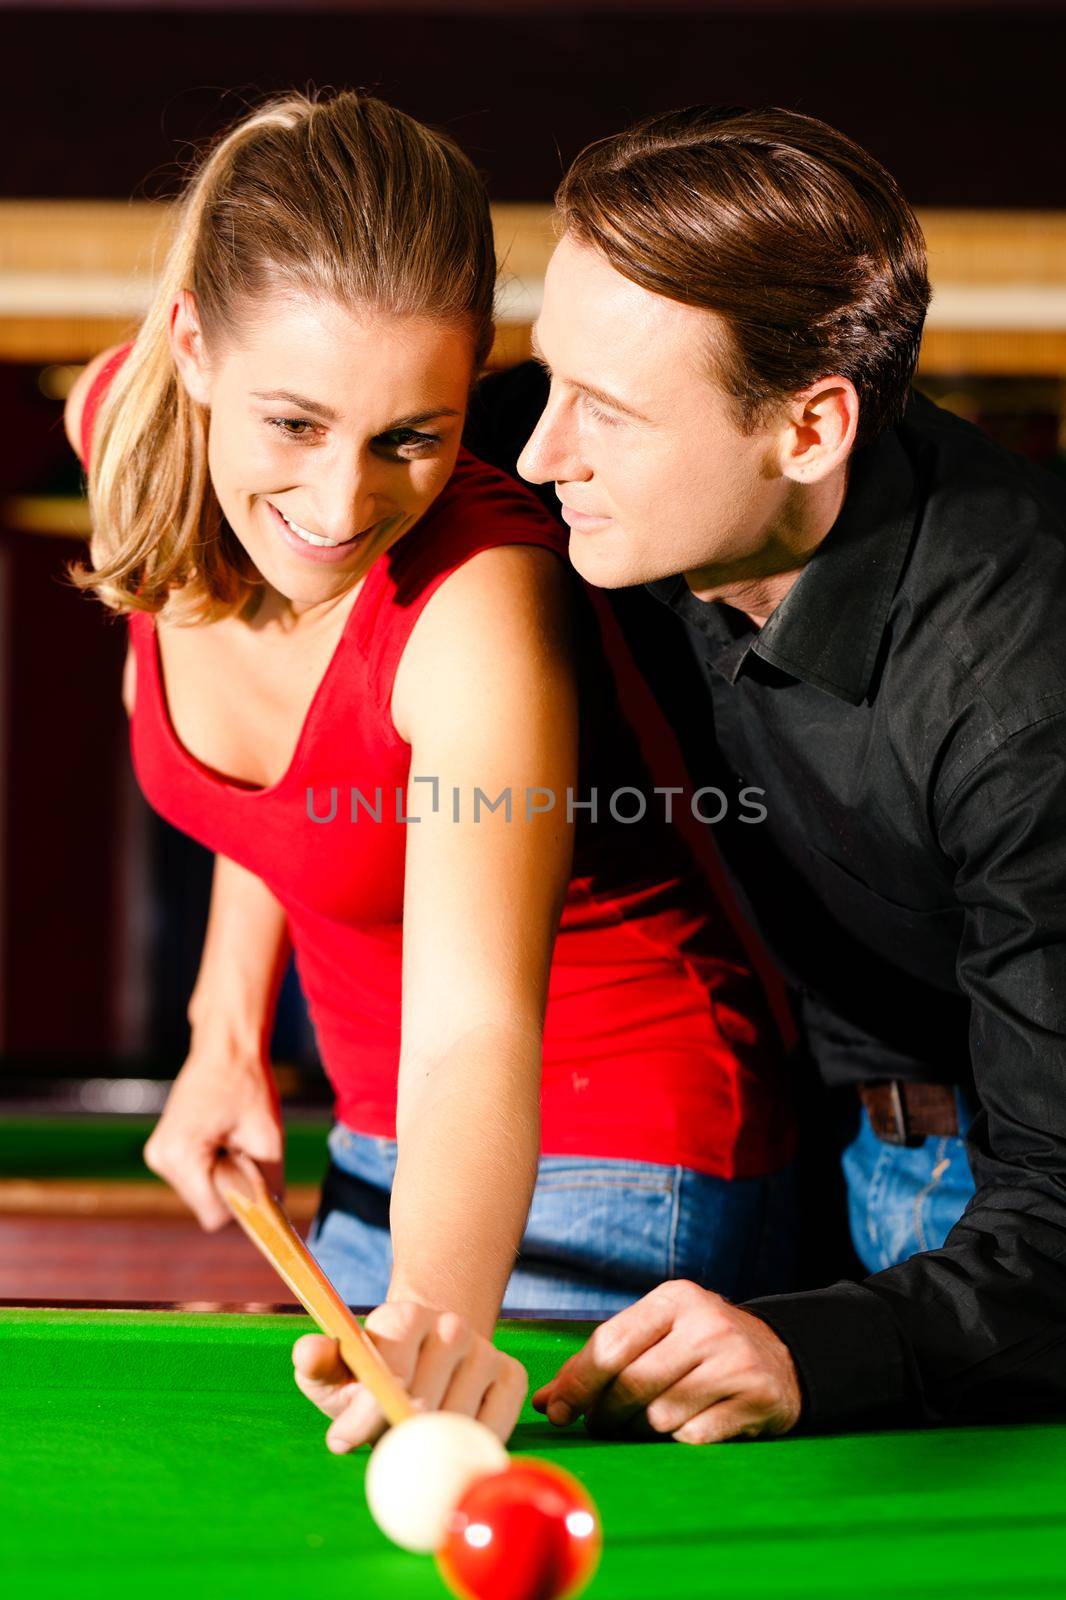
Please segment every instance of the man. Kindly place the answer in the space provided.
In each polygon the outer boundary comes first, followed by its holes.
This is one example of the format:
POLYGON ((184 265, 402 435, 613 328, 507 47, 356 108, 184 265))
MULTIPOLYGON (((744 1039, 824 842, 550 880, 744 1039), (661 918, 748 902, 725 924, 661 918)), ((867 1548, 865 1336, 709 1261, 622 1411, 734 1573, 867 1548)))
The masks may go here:
MULTIPOLYGON (((677 726, 689 760, 729 795, 758 786, 767 816, 755 826, 735 804, 714 832, 744 905, 790 982, 805 1043, 827 1083, 853 1085, 863 1124, 844 1157, 853 1235, 871 1277, 736 1307, 690 1284, 667 1284, 604 1325, 534 1401, 560 1425, 583 1413, 594 1429, 651 1431, 694 1442, 791 1431, 1042 1416, 1066 1402, 1066 546, 1066 494, 1057 482, 909 391, 929 294, 922 232, 891 178, 869 155, 826 125, 796 114, 699 108, 659 118, 583 152, 558 193, 562 238, 549 267, 535 340, 552 379, 546 406, 517 466, 530 481, 555 485, 579 573, 608 590, 645 585, 691 653, 698 699, 652 649, 640 661, 677 726)), ((540 401, 526 371, 502 380, 484 408, 499 441, 540 401)))

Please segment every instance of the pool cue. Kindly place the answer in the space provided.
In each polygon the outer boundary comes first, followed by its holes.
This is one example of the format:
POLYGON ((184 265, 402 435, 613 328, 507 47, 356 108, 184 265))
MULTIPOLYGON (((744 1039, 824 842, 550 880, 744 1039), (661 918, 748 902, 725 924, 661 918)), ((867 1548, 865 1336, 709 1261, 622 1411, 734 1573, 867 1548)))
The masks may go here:
POLYGON ((340 1355, 357 1380, 369 1390, 388 1422, 393 1425, 416 1414, 411 1400, 374 1343, 341 1298, 299 1237, 280 1202, 269 1192, 261 1170, 251 1158, 237 1151, 219 1155, 212 1173, 217 1190, 239 1224, 326 1335, 338 1340, 340 1355))

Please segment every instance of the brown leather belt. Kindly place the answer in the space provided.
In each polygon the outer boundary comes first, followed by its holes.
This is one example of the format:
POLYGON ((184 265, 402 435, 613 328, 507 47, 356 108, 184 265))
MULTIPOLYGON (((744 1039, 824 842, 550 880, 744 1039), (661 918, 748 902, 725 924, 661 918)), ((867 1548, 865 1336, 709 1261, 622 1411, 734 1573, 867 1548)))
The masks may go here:
POLYGON ((956 1091, 951 1085, 898 1080, 886 1082, 858 1084, 858 1091, 874 1132, 881 1140, 893 1144, 915 1147, 926 1137, 959 1136, 956 1091))

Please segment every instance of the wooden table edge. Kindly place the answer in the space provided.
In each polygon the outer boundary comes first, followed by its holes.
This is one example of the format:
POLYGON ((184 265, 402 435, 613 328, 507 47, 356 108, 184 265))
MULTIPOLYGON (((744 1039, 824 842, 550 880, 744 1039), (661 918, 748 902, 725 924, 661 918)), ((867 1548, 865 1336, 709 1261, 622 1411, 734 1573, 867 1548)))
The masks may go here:
MULTIPOLYGON (((160 1183, 140 1180, 120 1181, 109 1180, 27 1179, 0 1179, 0 1216, 56 1216, 136 1220, 151 1219, 191 1219, 192 1215, 182 1199, 170 1188, 160 1183)), ((286 1207, 295 1222, 309 1222, 313 1217, 318 1207, 319 1191, 318 1185, 293 1185, 286 1192, 286 1207)))

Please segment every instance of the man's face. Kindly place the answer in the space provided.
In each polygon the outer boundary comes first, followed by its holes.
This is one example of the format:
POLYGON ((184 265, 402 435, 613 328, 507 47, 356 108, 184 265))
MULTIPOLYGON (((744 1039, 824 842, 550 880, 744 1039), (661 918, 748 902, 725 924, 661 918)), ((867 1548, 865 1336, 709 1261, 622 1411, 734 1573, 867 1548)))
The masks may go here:
POLYGON ((693 589, 711 589, 762 573, 774 524, 785 511, 791 485, 776 466, 782 436, 771 429, 743 435, 734 421, 731 400, 713 377, 713 352, 723 327, 716 315, 652 294, 619 275, 600 254, 564 236, 550 262, 534 343, 553 377, 547 406, 517 465, 529 482, 554 481, 571 533, 570 558, 581 575, 597 586, 614 589, 685 572, 693 589))

